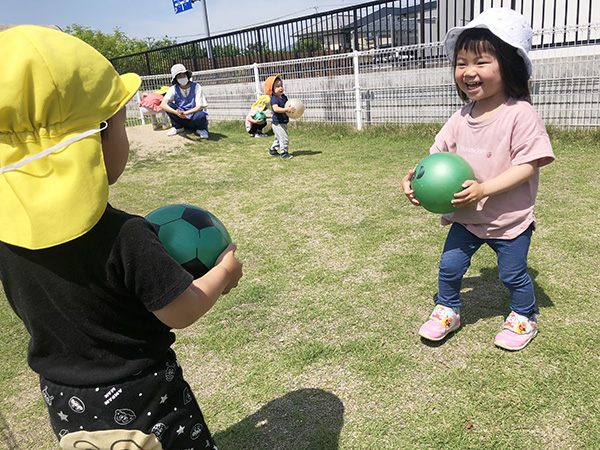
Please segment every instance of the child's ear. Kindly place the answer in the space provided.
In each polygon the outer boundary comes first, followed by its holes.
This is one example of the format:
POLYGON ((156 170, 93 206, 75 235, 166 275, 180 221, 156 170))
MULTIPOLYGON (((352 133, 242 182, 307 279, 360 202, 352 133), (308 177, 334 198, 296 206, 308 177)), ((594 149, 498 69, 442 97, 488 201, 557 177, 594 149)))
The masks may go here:
POLYGON ((107 121, 108 127, 103 131, 101 139, 102 149, 109 184, 114 184, 122 174, 125 168, 129 154, 129 143, 125 128, 126 112, 124 107, 107 121))

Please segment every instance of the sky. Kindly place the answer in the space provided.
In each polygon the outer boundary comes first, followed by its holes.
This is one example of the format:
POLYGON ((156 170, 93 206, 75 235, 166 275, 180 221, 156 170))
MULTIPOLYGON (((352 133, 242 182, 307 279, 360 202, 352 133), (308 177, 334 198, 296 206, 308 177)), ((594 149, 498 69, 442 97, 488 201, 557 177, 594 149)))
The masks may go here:
MULTIPOLYGON (((204 25, 202 4, 199 0, 192 4, 192 9, 175 15, 173 0, 30 0, 21 1, 2 0, 3 5, 0 9, 0 24, 11 24, 57 25, 62 29, 76 23, 109 34, 117 27, 129 37, 142 39, 149 38, 161 39, 167 36, 181 42, 206 37, 207 31, 204 25)), ((274 1, 252 0, 206 0, 210 36, 213 36, 240 28, 250 27, 270 21, 284 20, 364 3, 368 1, 344 0, 278 0, 274 1)))

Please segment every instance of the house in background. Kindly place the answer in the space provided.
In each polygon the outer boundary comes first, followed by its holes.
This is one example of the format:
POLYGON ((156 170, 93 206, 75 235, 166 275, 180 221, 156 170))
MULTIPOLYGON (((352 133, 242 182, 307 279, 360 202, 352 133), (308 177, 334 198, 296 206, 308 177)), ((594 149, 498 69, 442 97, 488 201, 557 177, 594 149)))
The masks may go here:
POLYGON ((400 0, 372 6, 349 8, 318 17, 307 18, 299 22, 299 29, 291 34, 292 39, 319 42, 324 53, 385 48, 443 41, 448 28, 464 25, 484 10, 497 6, 511 7, 524 15, 532 25, 533 30, 554 30, 553 42, 549 42, 539 34, 534 39, 533 48, 556 44, 560 41, 569 42, 581 39, 598 40, 600 36, 597 28, 580 28, 584 24, 600 24, 600 8, 597 0, 578 0, 576 5, 558 0, 513 0, 509 2, 494 0, 467 1, 463 0, 400 0), (561 36, 561 29, 565 30, 561 36))
POLYGON ((361 50, 411 45, 430 42, 436 28, 437 18, 435 14, 437 7, 437 1, 424 2, 422 11, 419 4, 404 7, 400 9, 396 8, 383 8, 369 17, 361 19, 359 28, 354 32, 359 36, 361 50))
POLYGON ((375 49, 421 43, 422 36, 431 36, 437 20, 434 14, 437 8, 437 1, 425 1, 422 8, 420 3, 400 8, 383 6, 357 18, 356 11, 345 11, 304 22, 305 26, 296 32, 290 35, 299 41, 317 41, 321 43, 325 52, 375 49), (421 30, 421 16, 422 12, 424 16, 423 22, 425 29, 421 30))

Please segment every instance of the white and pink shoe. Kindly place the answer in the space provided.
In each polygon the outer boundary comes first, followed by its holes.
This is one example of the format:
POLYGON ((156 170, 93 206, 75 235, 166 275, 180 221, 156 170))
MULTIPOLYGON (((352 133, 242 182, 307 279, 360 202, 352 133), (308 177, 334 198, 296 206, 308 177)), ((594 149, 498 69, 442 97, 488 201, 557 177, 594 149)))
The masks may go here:
POLYGON ((537 323, 535 318, 532 320, 524 316, 518 314, 512 311, 504 323, 502 331, 496 335, 494 343, 499 347, 508 350, 520 350, 527 346, 532 339, 537 335, 537 323))
POLYGON ((438 304, 435 307, 428 321, 422 325, 419 331, 419 335, 428 340, 433 341, 438 341, 443 339, 451 332, 459 328, 460 326, 460 313, 459 308, 451 308, 438 304))

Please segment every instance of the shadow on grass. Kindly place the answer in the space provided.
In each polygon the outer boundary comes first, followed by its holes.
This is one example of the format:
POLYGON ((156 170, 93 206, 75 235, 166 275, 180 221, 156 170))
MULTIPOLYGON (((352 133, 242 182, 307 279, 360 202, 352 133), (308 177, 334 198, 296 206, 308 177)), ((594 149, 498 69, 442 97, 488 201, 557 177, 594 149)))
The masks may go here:
POLYGON ((188 130, 186 128, 185 132, 178 135, 181 138, 191 142, 210 141, 217 141, 228 138, 228 136, 220 133, 209 132, 209 139, 202 139, 199 135, 194 132, 196 131, 188 130))
POLYGON ((227 429, 214 435, 216 443, 220 450, 275 450, 279 449, 292 450, 337 450, 339 446, 339 437, 343 424, 344 406, 338 397, 321 389, 301 389, 289 393, 270 402, 256 412, 227 429))
MULTIPOLYGON (((477 323, 480 319, 495 317, 506 317, 510 312, 510 294, 499 278, 497 268, 488 267, 480 269, 480 275, 464 277, 462 285, 461 294, 461 328, 449 334, 447 338, 439 341, 431 341, 421 338, 422 342, 431 347, 437 347, 441 345, 457 333, 461 332, 464 325, 477 323)), ((529 266, 528 272, 532 280, 536 299, 536 305, 542 314, 545 308, 555 307, 553 303, 536 281, 539 272, 529 266)), ((437 293, 433 300, 434 305, 437 299, 437 293)))
MULTIPOLYGON (((479 319, 499 316, 503 317, 508 315, 510 311, 510 296, 508 291, 499 279, 497 268, 481 268, 481 276, 465 278, 462 288, 466 290, 461 296, 463 306, 461 309, 461 322, 464 324, 471 324, 477 322, 479 319)), ((530 267, 528 272, 533 282, 534 292, 538 309, 543 312, 543 309, 553 307, 554 305, 550 298, 546 295, 543 289, 537 284, 536 279, 539 273, 537 270, 530 267)))
POLYGON ((17 443, 17 440, 15 436, 0 411, 0 447, 13 450, 19 450, 20 448, 17 443))
POLYGON ((300 150, 300 151, 289 152, 295 157, 300 156, 310 156, 319 154, 323 154, 322 153, 321 151, 304 151, 300 150))

